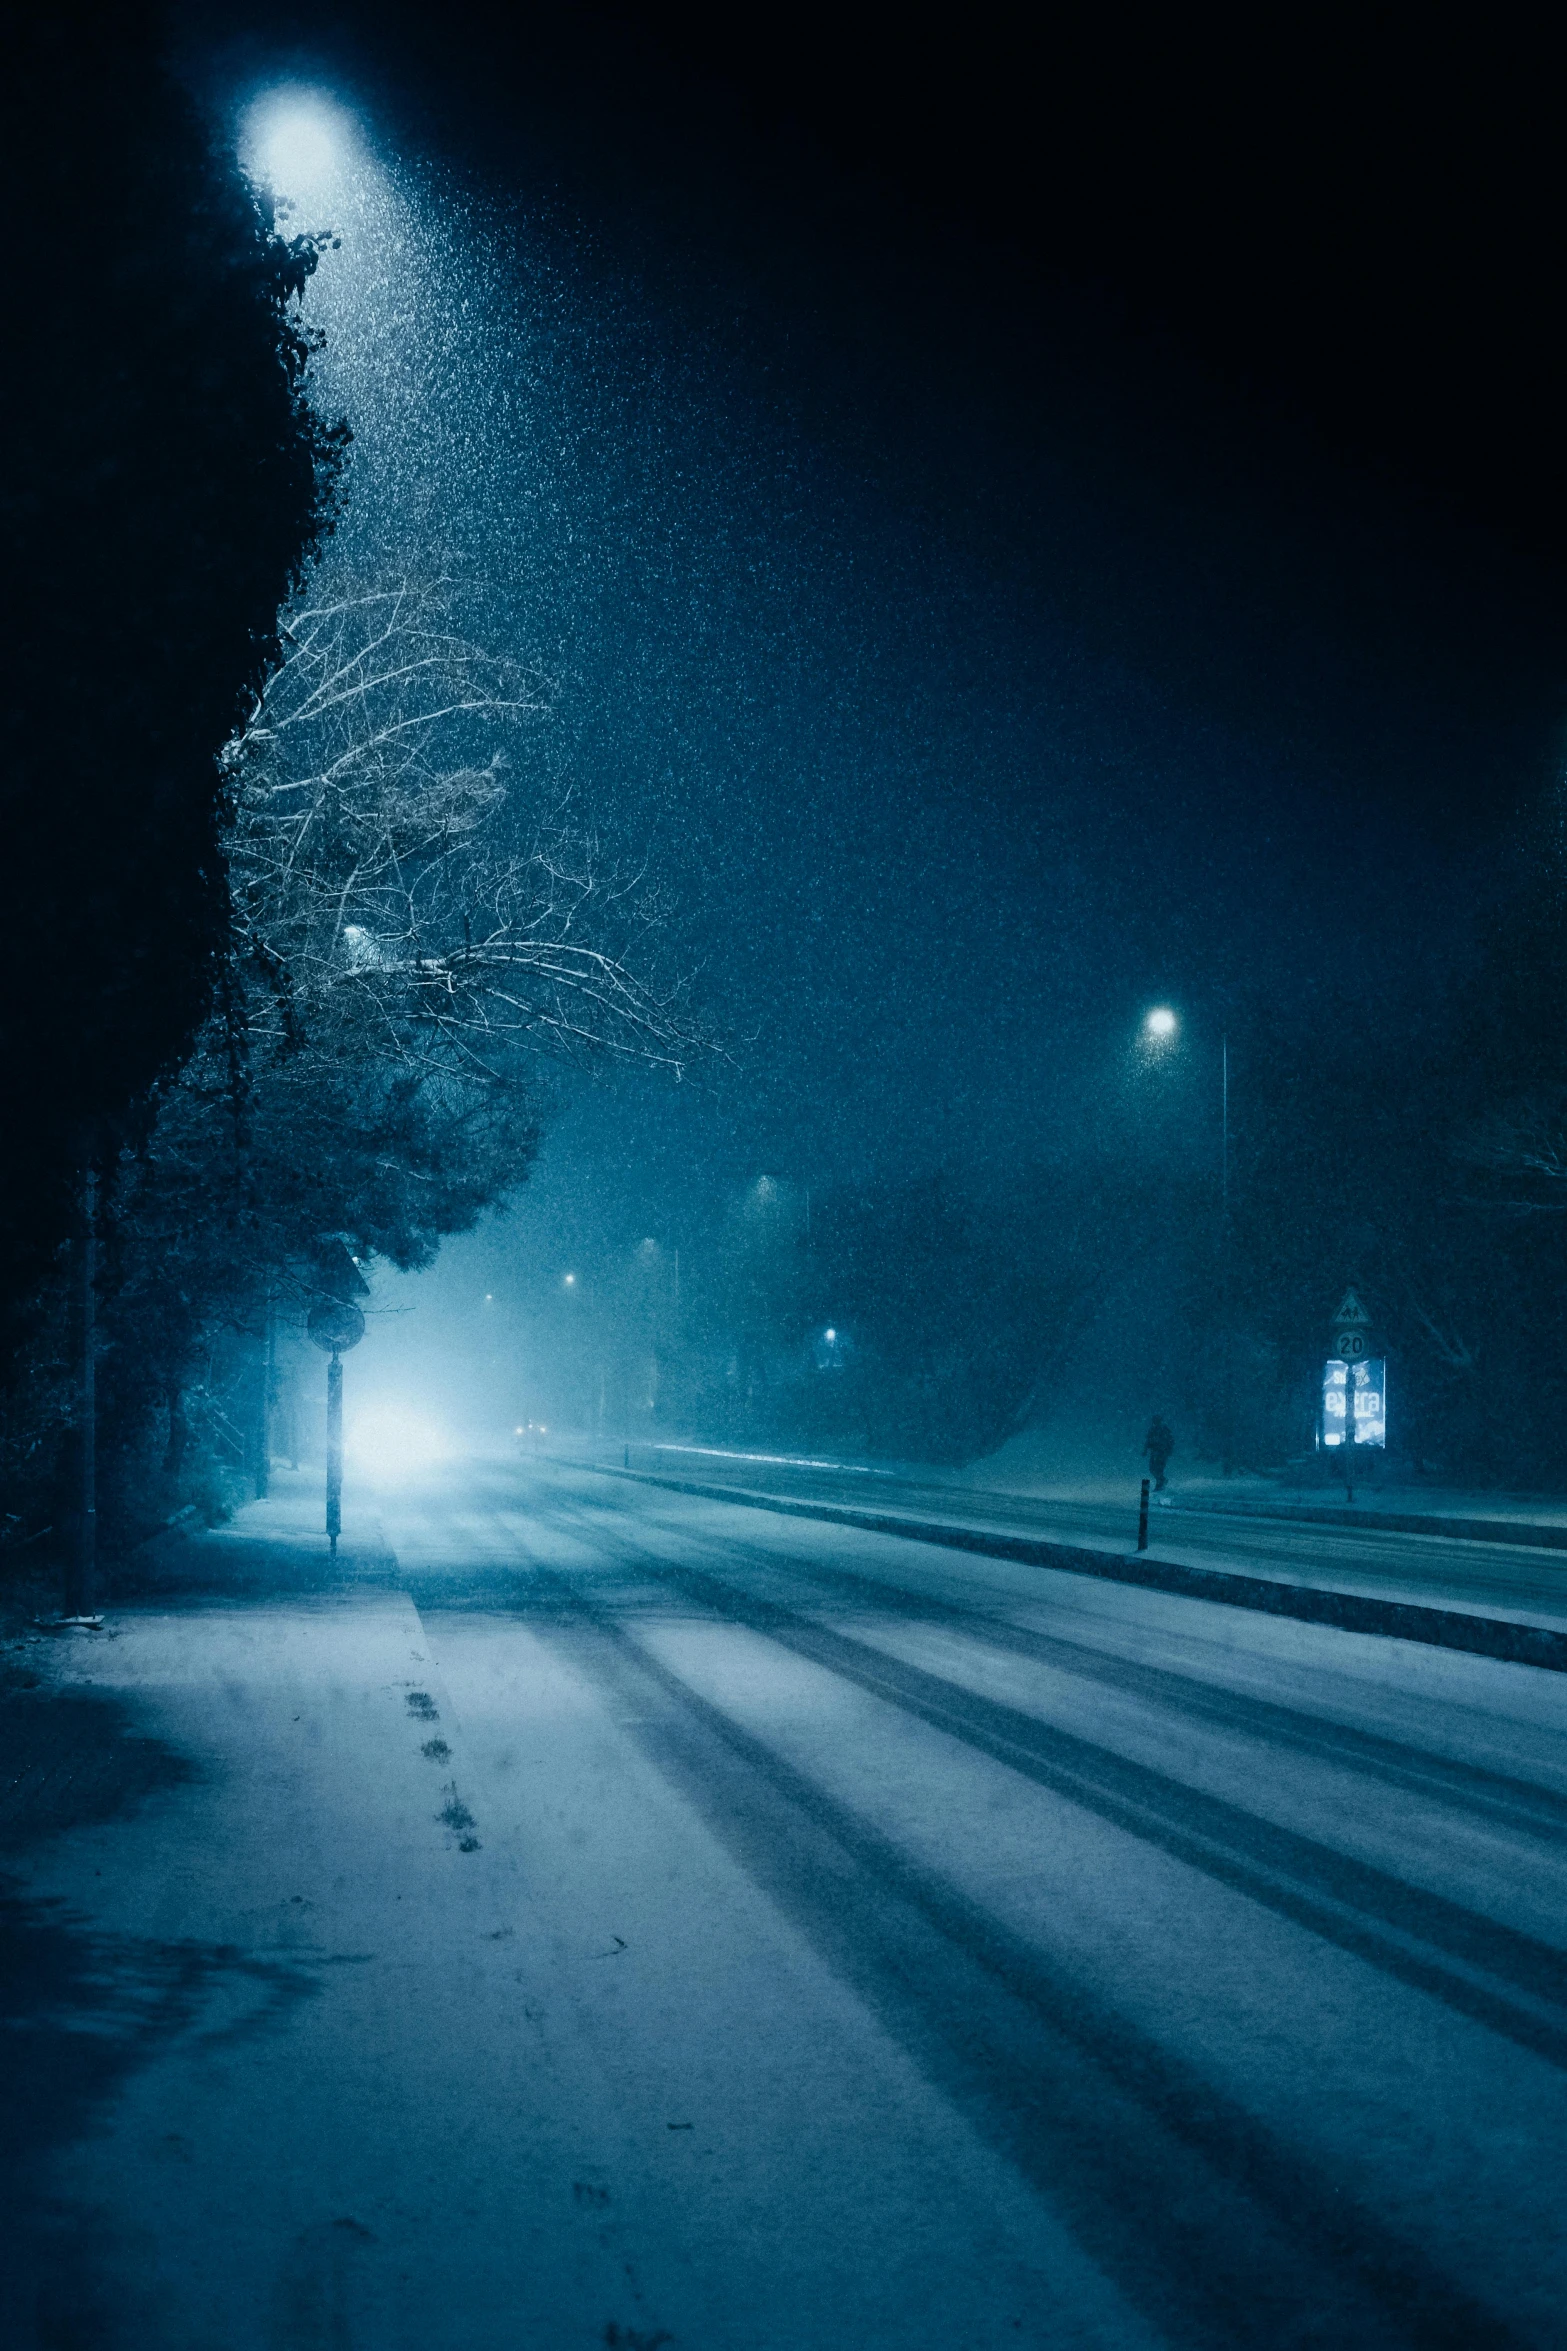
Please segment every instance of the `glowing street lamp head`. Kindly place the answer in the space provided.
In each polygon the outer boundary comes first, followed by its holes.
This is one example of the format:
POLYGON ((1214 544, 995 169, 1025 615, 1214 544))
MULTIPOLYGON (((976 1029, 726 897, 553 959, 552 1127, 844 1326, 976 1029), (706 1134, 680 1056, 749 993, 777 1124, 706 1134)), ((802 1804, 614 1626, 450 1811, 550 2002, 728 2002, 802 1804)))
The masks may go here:
POLYGON ((1179 1023, 1176 1013, 1168 1006, 1160 1006, 1148 1011, 1143 1026, 1145 1038, 1152 1044, 1161 1045, 1170 1043, 1178 1033, 1179 1023))
POLYGON ((354 124, 347 112, 320 89, 288 84, 260 94, 247 109, 241 129, 240 150, 246 170, 282 203, 291 205, 322 200, 338 189, 353 160, 357 143, 354 124))

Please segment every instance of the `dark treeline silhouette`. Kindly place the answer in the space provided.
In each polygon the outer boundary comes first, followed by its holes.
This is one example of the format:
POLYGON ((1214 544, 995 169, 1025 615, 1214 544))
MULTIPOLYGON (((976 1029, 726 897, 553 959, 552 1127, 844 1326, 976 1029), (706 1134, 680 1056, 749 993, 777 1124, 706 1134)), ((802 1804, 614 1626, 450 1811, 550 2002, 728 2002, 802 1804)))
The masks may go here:
POLYGON ((1428 1472, 1490 1483, 1567 1486, 1567 1370, 1560 1339, 1567 1272, 1567 1045, 1559 1015, 1565 981, 1561 875, 1553 837, 1559 794, 1549 796, 1506 888, 1497 889, 1471 969, 1418 1019, 1376 1017, 1376 973, 1366 972, 1366 1001, 1279 1060, 1257 1048, 1246 1070, 1234 1192, 1234 1322, 1242 1344, 1259 1349, 1267 1367, 1241 1440, 1254 1459, 1280 1453, 1293 1411, 1296 1449, 1304 1441, 1337 1284, 1353 1281, 1365 1289, 1396 1401, 1389 1444, 1428 1472))
POLYGON ((5 542, 9 591, 0 880, 0 1079, 9 1143, 0 1158, 0 1346, 9 1357, 38 1286, 73 1222, 82 1172, 187 1046, 206 1008, 226 923, 217 756, 276 659, 279 609, 331 515, 347 434, 314 414, 303 387, 308 348, 290 307, 316 260, 312 244, 279 236, 207 122, 161 62, 158 24, 150 12, 66 7, 30 12, 8 47, 3 148, 7 212, 24 240, 10 295, 16 346, 4 380, 5 542))
POLYGON ((614 871, 596 841, 510 766, 545 706, 541 683, 526 667, 485 654, 454 632, 450 584, 359 586, 342 580, 325 606, 290 605, 285 650, 254 715, 223 755, 228 794, 222 838, 232 919, 215 1004, 181 1070, 155 1087, 133 1143, 102 1168, 98 1423, 100 1521, 113 1548, 186 1505, 217 1515, 265 1484, 272 1439, 293 1453, 305 1318, 320 1298, 362 1293, 358 1264, 428 1267, 442 1243, 526 1182, 547 1104, 540 1064, 612 1056, 671 1071, 702 1047, 675 989, 661 994, 645 977, 659 911, 637 876, 614 871))
POLYGON ((1384 1474, 1552 1490, 1567 1489, 1567 1363, 1560 1341, 1567 1286, 1567 1051, 1561 874, 1550 800, 1493 896, 1465 969, 1443 954, 1443 985, 1387 1003, 1368 963, 1286 1029, 1275 1009, 1233 1015, 1228 1218, 1219 1157, 1217 1036, 1186 1049, 1213 1067, 1140 1071, 1096 1134, 1065 1126, 1049 1158, 881 1176, 812 1197, 782 1176, 754 1183, 719 1217, 683 1233, 679 1293, 653 1263, 598 1281, 602 1327, 581 1328, 582 1372, 551 1407, 603 1429, 825 1448, 906 1460, 973 1461, 1065 1414, 1078 1443, 1158 1405, 1176 1416, 1180 1472, 1337 1468, 1316 1446, 1335 1304, 1349 1285, 1361 1292, 1391 1400, 1384 1474))

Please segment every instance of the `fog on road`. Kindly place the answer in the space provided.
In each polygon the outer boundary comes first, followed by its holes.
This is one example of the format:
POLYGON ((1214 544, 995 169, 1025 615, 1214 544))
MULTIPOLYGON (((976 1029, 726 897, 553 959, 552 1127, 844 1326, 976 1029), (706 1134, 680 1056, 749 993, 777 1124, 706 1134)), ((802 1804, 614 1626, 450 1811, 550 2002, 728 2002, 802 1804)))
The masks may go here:
POLYGON ((1567 1678, 680 1494, 575 1466, 481 1462, 435 1471, 362 1507, 333 1580, 301 1495, 258 1506, 69 1650, 11 1712, 28 1800, 4 1814, 12 1947, 5 2200, 17 2232, 10 2340, 198 2351, 323 2345, 447 2351, 801 2351, 801 2347, 1556 2345, 1567 2300, 1567 1678))

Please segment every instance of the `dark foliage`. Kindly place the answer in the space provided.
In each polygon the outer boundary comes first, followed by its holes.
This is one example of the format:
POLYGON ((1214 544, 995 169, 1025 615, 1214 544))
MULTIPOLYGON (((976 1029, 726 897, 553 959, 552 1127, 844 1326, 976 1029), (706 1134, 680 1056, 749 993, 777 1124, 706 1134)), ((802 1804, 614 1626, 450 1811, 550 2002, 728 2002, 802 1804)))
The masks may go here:
POLYGON ((1079 1155, 1030 1170, 912 1182, 891 1177, 817 1201, 809 1235, 787 1185, 754 1186, 708 1251, 686 1250, 686 1314, 661 1383, 663 1419, 721 1442, 764 1440, 933 1461, 974 1459, 1055 1412, 1119 1361, 1177 1418, 1181 1473, 1220 1466, 1331 1477, 1338 1464, 1317 1448, 1321 1386, 1336 1301, 1352 1283, 1370 1308, 1372 1351, 1387 1363, 1391 1471, 1471 1486, 1567 1487, 1567 1364, 1560 1337, 1567 1278, 1567 1084, 1560 1025, 1562 946, 1560 859, 1543 840, 1529 872, 1496 907, 1483 952, 1461 986, 1378 1034, 1329 1012, 1310 1035, 1237 1019, 1231 1038, 1230 1216, 1223 1216, 1217 1124, 1217 1040, 1195 1040, 1168 1069, 1142 1072, 1102 1136, 1076 1138, 1079 1155))
POLYGON ((1477 964, 1446 1002, 1432 1000, 1418 1038, 1403 1021, 1383 1035, 1329 1023, 1314 1046, 1297 1041, 1286 1059, 1243 1046, 1235 1188, 1233 1342, 1267 1357, 1267 1378, 1253 1387, 1252 1427, 1241 1431, 1241 1458, 1262 1465, 1310 1450, 1313 1410, 1334 1300, 1348 1281, 1360 1287, 1374 1316, 1374 1347, 1389 1360, 1390 1444, 1404 1463, 1433 1476, 1473 1483, 1559 1488, 1567 1483, 1567 1372, 1559 1337, 1567 1286, 1567 1080, 1560 1023, 1563 971, 1561 858, 1542 834, 1525 873, 1493 909, 1477 964))
POLYGON ((275 659, 278 611, 329 514, 347 433, 316 418, 302 388, 308 349, 289 308, 314 263, 313 248, 279 238, 191 102, 160 63, 156 25, 139 11, 36 11, 9 46, 4 134, 7 215, 24 235, 10 294, 16 345, 5 382, 5 560, 10 591, 0 874, 0 1082, 12 1144, 0 1158, 0 1298, 5 1338, 71 1220, 73 1175, 187 1046, 205 1010, 227 909, 218 839, 218 755, 275 659))
POLYGON ((861 1421, 868 1450, 885 1455, 962 1462, 992 1449, 1012 1432, 1033 1394, 1048 1317, 1047 1293, 1053 1286, 1041 1251, 1006 1218, 1006 1230, 940 1179, 840 1195, 824 1202, 817 1229, 811 1284, 822 1305, 821 1327, 838 1333, 806 1392, 819 1418, 825 1404, 838 1406, 829 1418, 861 1421))
MULTIPOLYGON (((463 1231, 525 1180, 538 1142, 542 1061, 612 1054, 675 1070, 699 1042, 670 996, 658 996, 619 956, 648 946, 658 922, 654 895, 506 781, 509 758, 542 706, 523 678, 451 633, 445 589, 398 585, 288 609, 284 651, 249 721, 224 752, 225 816, 220 838, 231 915, 214 1003, 185 1062, 153 1087, 120 1151, 101 1160, 98 1351, 99 1528, 117 1556, 177 1507, 216 1517, 265 1480, 272 1434, 293 1454, 306 1316, 320 1298, 363 1294, 359 1264, 429 1265, 444 1236, 463 1231)), ((11 1416, 13 1445, 28 1439, 41 1466, 63 1428, 64 1362, 52 1390, 31 1386, 52 1423, 11 1416)), ((34 1516, 46 1506, 34 1476, 34 1516)))
POLYGON ((981 1186, 954 1176, 879 1180, 826 1195, 807 1224, 801 1196, 767 1178, 747 1191, 710 1251, 691 1256, 681 1326, 620 1296, 612 1311, 640 1358, 658 1353, 662 1381, 621 1379, 630 1427, 657 1385, 662 1418, 724 1441, 760 1439, 932 1462, 967 1462, 993 1451, 1023 1425, 1078 1340, 1122 1251, 1127 1217, 1120 1187, 1032 1169, 1017 1182, 981 1186))

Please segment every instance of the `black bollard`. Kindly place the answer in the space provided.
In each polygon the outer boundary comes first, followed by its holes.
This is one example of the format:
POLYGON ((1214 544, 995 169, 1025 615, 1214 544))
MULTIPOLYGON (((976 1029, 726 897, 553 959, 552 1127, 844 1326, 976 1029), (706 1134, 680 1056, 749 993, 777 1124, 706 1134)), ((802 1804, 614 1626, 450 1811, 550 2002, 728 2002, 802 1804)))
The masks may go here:
POLYGON ((1150 1481, 1145 1477, 1141 1482, 1137 1543, 1136 1547, 1138 1552, 1145 1552, 1148 1547, 1148 1532, 1150 1481))
POLYGON ((327 1458, 326 1523, 331 1557, 335 1562, 341 1527, 342 1458, 342 1404, 343 1368, 339 1352, 334 1348, 330 1357, 327 1379, 327 1458))

